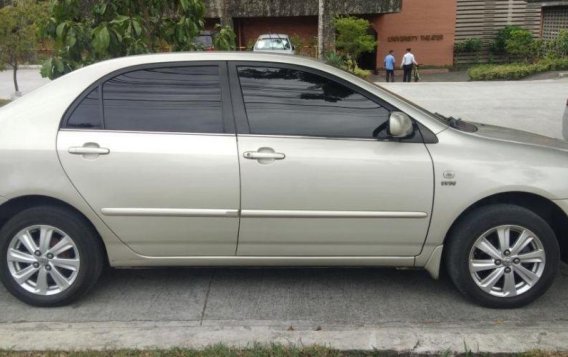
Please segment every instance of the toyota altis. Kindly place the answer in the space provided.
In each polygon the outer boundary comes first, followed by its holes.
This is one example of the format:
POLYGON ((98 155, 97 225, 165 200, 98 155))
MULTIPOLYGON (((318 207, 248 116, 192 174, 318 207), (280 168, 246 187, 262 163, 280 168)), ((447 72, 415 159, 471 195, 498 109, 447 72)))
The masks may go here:
POLYGON ((240 53, 180 53, 126 57, 94 64, 64 76, 0 109, 0 276, 7 290, 28 305, 49 306, 69 304, 94 286, 105 264, 115 268, 161 266, 379 266, 424 268, 436 279, 443 268, 460 292, 483 306, 510 308, 528 304, 548 290, 567 252, 568 216, 568 143, 513 130, 475 124, 431 113, 383 89, 337 69, 312 60, 283 55, 240 53))

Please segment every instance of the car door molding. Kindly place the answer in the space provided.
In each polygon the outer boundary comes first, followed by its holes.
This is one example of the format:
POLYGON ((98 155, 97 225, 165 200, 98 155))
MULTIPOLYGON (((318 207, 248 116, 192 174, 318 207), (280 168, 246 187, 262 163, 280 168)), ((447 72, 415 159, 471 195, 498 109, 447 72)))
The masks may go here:
POLYGON ((161 217, 234 217, 238 217, 240 211, 236 209, 190 209, 168 208, 102 208, 101 213, 106 216, 137 216, 142 217, 146 216, 161 217))
POLYGON ((241 217, 244 218, 427 218, 428 216, 427 212, 395 211, 338 211, 316 210, 241 210, 241 217))

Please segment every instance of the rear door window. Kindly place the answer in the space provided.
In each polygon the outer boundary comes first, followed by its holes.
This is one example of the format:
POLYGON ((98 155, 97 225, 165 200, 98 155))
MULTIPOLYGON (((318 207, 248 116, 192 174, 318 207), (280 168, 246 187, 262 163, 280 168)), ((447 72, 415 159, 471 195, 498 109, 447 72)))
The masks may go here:
POLYGON ((180 132, 213 133, 222 133, 224 129, 223 122, 220 77, 218 66, 193 66, 191 67, 156 68, 138 70, 122 74, 107 81, 102 85, 105 129, 114 130, 180 132))
POLYGON ((61 127, 72 129, 100 129, 124 131, 144 131, 198 133, 223 133, 234 129, 225 127, 228 119, 224 119, 222 93, 222 78, 219 65, 200 65, 145 68, 122 73, 101 83, 80 99, 61 127))

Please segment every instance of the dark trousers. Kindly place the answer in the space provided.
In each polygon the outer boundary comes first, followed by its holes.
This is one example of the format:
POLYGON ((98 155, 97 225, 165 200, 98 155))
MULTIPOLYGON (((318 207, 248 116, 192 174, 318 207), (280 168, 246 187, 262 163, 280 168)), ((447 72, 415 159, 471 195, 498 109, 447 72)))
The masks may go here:
POLYGON ((394 82, 395 80, 394 74, 394 70, 386 70, 386 82, 394 82))
POLYGON ((411 82, 412 78, 411 80, 412 74, 413 64, 409 64, 411 65, 403 65, 403 72, 404 70, 403 78, 403 82, 411 82))

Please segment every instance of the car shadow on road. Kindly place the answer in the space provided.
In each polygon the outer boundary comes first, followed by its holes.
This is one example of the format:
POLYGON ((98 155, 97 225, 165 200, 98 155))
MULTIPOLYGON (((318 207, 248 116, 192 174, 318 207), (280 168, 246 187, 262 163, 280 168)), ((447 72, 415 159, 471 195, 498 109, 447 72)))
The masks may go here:
POLYGON ((493 310, 480 307, 462 297, 447 279, 434 280, 424 271, 371 268, 212 268, 108 269, 93 290, 77 302, 67 307, 43 309, 26 306, 9 295, 5 289, 0 288, 0 322, 50 321, 67 322, 102 321, 189 321, 198 325, 206 323, 241 324, 261 323, 274 324, 287 324, 294 321, 318 324, 358 326, 395 323, 453 323, 467 319, 473 322, 490 323, 509 322, 527 324, 563 319, 568 309, 568 269, 563 265, 562 272, 549 292, 532 305, 517 310, 493 310))

